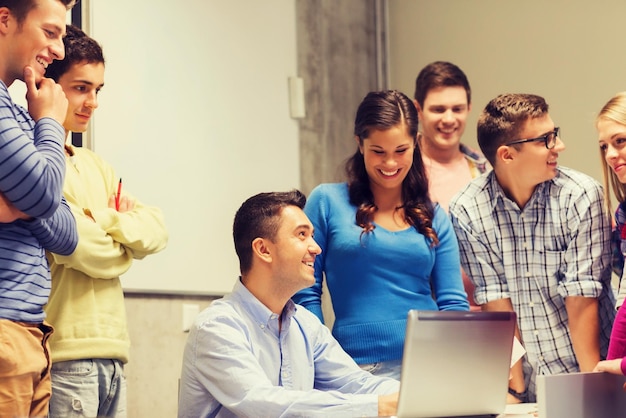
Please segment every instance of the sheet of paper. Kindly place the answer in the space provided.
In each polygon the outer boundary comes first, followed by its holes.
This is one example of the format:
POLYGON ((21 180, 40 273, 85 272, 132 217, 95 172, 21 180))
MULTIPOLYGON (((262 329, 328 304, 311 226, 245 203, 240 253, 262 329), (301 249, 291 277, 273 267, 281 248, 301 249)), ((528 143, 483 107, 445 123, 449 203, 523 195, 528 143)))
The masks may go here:
POLYGON ((500 415, 498 418, 526 417, 529 418, 533 417, 537 417, 538 408, 536 403, 523 403, 519 404, 508 404, 506 405, 504 414, 500 415))
POLYGON ((524 348, 518 339, 514 335, 512 354, 510 366, 512 367, 526 352, 524 348))

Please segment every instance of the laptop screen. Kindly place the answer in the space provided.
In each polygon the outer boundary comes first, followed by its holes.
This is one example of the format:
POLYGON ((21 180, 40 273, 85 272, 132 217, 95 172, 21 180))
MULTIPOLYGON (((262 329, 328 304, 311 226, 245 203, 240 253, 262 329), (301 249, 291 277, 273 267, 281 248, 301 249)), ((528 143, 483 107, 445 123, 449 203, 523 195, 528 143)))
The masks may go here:
POLYGON ((496 416, 505 410, 516 317, 515 312, 471 312, 427 311, 411 310, 408 315, 402 366, 400 393, 397 416, 403 418, 478 416, 496 416))

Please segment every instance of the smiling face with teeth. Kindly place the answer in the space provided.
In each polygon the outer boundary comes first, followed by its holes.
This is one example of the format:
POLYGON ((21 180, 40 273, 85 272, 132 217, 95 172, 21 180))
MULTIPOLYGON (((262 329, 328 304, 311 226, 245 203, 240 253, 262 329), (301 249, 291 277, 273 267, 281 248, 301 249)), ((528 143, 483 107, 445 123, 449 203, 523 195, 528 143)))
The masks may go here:
POLYGON ((315 283, 314 270, 314 264, 316 256, 321 253, 321 249, 313 238, 313 226, 303 210, 295 206, 287 206, 281 210, 280 219, 280 226, 273 241, 267 240, 268 253, 271 257, 272 271, 276 294, 281 294, 288 298, 300 290, 311 286, 315 283))
MULTIPOLYGON (((519 185, 533 190, 539 184, 554 178, 557 174, 558 160, 559 153, 565 149, 564 144, 558 136, 554 149, 547 149, 543 140, 508 146, 503 144, 498 151, 498 156, 503 158, 496 163, 498 170, 496 174, 504 168, 508 171, 508 178, 516 178, 515 182, 519 185)), ((554 130, 555 125, 550 116, 546 113, 544 116, 528 119, 519 133, 519 138, 536 138, 554 130)))
POLYGON ((415 141, 408 133, 403 123, 386 130, 372 130, 367 138, 360 141, 356 138, 360 150, 363 155, 365 167, 370 180, 370 186, 375 196, 377 190, 390 189, 401 191, 402 184, 412 166, 415 147, 415 141))
POLYGON ((63 59, 64 53, 62 38, 65 33, 66 8, 64 4, 57 0, 37 0, 37 6, 29 11, 23 21, 18 22, 7 7, 0 7, 0 34, 2 38, 5 54, 0 61, 0 76, 7 86, 12 84, 15 79, 23 80, 24 67, 29 66, 33 68, 36 82, 40 81, 43 77, 47 66, 55 59, 63 59))
POLYGON ((441 152, 451 151, 458 152, 461 139, 465 129, 468 115, 471 108, 465 88, 461 86, 445 86, 429 89, 422 107, 416 102, 422 133, 421 151, 428 156, 441 152))

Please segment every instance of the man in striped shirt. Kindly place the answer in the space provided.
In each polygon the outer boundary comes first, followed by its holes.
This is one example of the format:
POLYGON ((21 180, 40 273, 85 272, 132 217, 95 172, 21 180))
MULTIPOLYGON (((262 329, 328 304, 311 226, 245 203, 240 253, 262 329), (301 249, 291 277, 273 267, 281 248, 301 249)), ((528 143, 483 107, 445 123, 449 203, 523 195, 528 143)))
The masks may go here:
POLYGON ((505 94, 497 97, 487 104, 478 121, 478 141, 482 151, 494 168, 490 174, 476 179, 454 197, 450 205, 450 215, 460 244, 462 265, 476 287, 476 302, 486 311, 516 311, 518 318, 518 337, 524 344, 527 354, 521 363, 514 365, 509 396, 535 402, 535 378, 537 374, 557 374, 593 370, 598 361, 605 356, 614 314, 614 296, 610 284, 611 273, 610 220, 604 207, 602 189, 598 182, 585 174, 557 165, 558 155, 565 147, 548 112, 548 105, 542 97, 526 94, 505 94))
POLYGON ((62 38, 66 29, 65 23, 67 10, 73 6, 74 0, 0 0, 0 345, 0 416, 47 416, 50 393, 50 366, 47 339, 53 329, 45 321, 44 309, 50 290, 50 276, 45 250, 66 254, 72 254, 78 240, 74 218, 62 197, 62 191, 65 169, 64 145, 65 133, 62 125, 67 109, 67 100, 60 86, 44 76, 45 69, 53 60, 64 58, 62 38), (13 103, 7 88, 17 79, 25 81, 28 111, 13 103))

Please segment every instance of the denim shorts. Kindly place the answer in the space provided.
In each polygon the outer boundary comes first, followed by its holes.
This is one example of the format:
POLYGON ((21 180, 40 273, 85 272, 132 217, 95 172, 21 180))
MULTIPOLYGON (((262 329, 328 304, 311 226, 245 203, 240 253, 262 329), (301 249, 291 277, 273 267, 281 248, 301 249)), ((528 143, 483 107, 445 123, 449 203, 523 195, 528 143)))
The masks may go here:
POLYGON ((70 418, 105 417, 126 418, 126 381, 123 371, 123 365, 121 361, 108 359, 83 359, 53 363, 51 371, 52 383, 49 418, 70 418))

